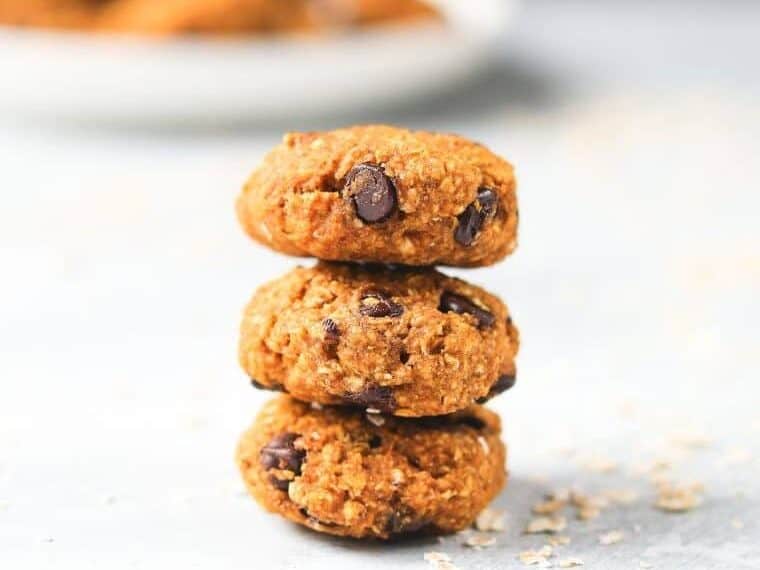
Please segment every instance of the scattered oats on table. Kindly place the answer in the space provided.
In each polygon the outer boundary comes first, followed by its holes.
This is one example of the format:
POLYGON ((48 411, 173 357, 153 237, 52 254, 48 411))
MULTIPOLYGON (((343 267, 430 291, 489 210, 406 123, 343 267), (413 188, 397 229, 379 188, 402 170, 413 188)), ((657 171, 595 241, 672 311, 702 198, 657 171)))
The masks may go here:
POLYGON ((551 566, 548 560, 553 554, 553 550, 550 546, 546 545, 537 551, 531 550, 521 551, 517 558, 525 565, 540 565, 543 567, 551 566))
POLYGON ((496 543, 496 539, 494 537, 488 536, 481 534, 476 534, 467 538, 467 539, 464 543, 465 546, 472 547, 477 549, 492 546, 496 543))
POLYGON ((525 532, 529 534, 542 533, 554 533, 559 532, 565 529, 567 525, 566 517, 557 515, 555 516, 542 516, 533 518, 528 524, 525 530, 525 532))
POLYGON ((619 530, 614 530, 603 534, 599 536, 599 543, 602 545, 610 545, 618 543, 622 541, 624 537, 623 532, 619 530))
POLYGON ((701 484, 681 486, 670 483, 666 483, 658 486, 658 496, 654 506, 660 509, 669 512, 684 512, 692 509, 701 504, 702 499, 699 494, 702 489, 701 484))

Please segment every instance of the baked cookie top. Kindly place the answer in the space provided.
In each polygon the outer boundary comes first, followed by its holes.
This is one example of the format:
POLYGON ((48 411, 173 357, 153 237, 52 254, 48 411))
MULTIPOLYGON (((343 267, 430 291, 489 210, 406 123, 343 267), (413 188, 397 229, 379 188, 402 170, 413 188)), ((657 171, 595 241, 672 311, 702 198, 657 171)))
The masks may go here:
POLYGON ((299 268, 259 288, 243 313, 239 351, 241 365, 257 387, 285 390, 298 399, 326 404, 345 404, 373 408, 399 416, 424 416, 446 414, 468 407, 475 401, 483 401, 512 386, 516 373, 514 359, 519 347, 519 336, 505 305, 499 299, 480 288, 428 268, 394 267, 328 262, 320 262, 313 268, 299 268))
POLYGON ((282 33, 318 33, 363 26, 397 22, 433 20, 440 19, 440 15, 429 3, 419 0, 159 0, 0 0, 0 23, 17 26, 81 29, 99 32, 113 32, 148 35, 282 33))
POLYGON ((237 462, 250 493, 266 508, 317 531, 341 536, 382 538, 415 532, 451 533, 468 526, 504 485, 506 449, 500 439, 499 416, 477 405, 457 414, 413 420, 369 414, 359 410, 330 407, 319 409, 282 395, 266 404, 252 426, 241 438, 237 452, 237 462))
POLYGON ((518 215, 513 167, 481 145, 455 135, 416 131, 381 125, 369 125, 324 132, 286 134, 282 143, 268 154, 246 183, 237 201, 238 217, 247 233, 261 243, 281 252, 330 260, 361 261, 423 265, 483 266, 495 263, 515 249, 518 215))

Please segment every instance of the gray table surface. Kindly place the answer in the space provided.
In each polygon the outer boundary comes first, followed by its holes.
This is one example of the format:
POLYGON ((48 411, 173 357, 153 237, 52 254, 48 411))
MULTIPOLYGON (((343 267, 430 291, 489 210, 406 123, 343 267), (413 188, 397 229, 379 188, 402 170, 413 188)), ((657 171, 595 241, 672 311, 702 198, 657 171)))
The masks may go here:
POLYGON ((518 553, 547 544, 547 536, 522 534, 533 504, 554 489, 572 487, 592 494, 628 488, 638 495, 633 504, 610 506, 592 521, 579 521, 567 510, 569 545, 557 547, 551 564, 576 556, 589 568, 640 568, 760 568, 760 417, 758 405, 760 255, 758 145, 760 138, 759 3, 530 2, 504 41, 502 58, 487 75, 421 105, 286 124, 250 126, 229 132, 131 132, 5 124, 0 131, 3 206, 0 210, 0 300, 0 566, 7 569, 56 568, 424 568, 424 552, 445 552, 460 569, 522 568, 518 553), (234 362, 239 309, 255 286, 297 263, 250 245, 235 225, 231 201, 248 170, 286 128, 314 128, 356 121, 381 120, 468 134, 502 152, 518 166, 522 220, 521 247, 515 256, 494 268, 453 272, 503 295, 523 333, 518 387, 491 405, 502 415, 510 456, 511 483, 493 506, 505 511, 507 528, 490 548, 465 548, 466 534, 386 545, 331 539, 299 529, 263 512, 245 495, 231 459, 236 439, 266 396, 252 392, 234 362), (671 514, 655 509, 654 463, 665 478, 704 484, 703 503, 689 513, 671 514), (621 529, 622 542, 601 546, 599 535, 621 529))

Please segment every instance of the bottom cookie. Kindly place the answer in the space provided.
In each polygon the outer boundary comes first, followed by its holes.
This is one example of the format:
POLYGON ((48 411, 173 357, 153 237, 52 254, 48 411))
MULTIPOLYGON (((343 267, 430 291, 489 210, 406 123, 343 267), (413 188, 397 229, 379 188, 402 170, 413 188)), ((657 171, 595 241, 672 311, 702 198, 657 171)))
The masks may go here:
POLYGON ((243 434, 237 449, 237 462, 248 490, 263 507, 317 531, 341 536, 386 538, 418 532, 441 534, 465 529, 504 486, 506 449, 500 438, 500 421, 496 414, 480 406, 473 406, 461 412, 445 416, 411 419, 372 414, 350 408, 313 406, 283 395, 266 404, 249 430, 243 434))

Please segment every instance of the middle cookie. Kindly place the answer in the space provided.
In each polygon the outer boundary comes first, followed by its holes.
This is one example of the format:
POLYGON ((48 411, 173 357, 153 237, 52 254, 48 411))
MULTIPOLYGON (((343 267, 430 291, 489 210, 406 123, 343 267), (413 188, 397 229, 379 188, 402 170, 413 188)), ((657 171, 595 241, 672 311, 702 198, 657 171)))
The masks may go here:
POLYGON ((473 401, 482 402, 511 387, 515 381, 515 359, 520 339, 506 307, 498 298, 459 279, 450 278, 431 268, 392 267, 321 262, 312 268, 299 268, 259 288, 246 308, 241 328, 240 362, 255 387, 286 391, 298 399, 326 404, 350 404, 402 416, 416 417, 451 413, 469 406, 473 401))

